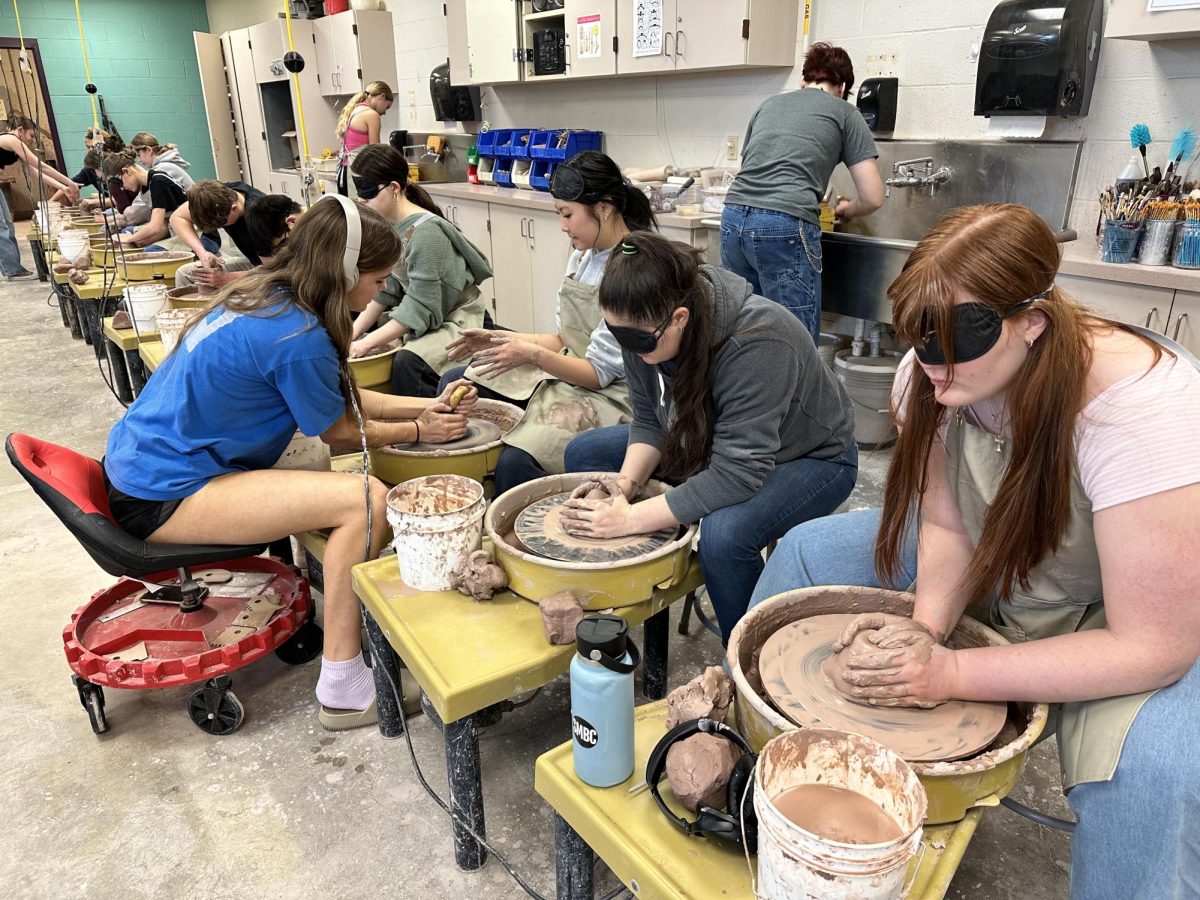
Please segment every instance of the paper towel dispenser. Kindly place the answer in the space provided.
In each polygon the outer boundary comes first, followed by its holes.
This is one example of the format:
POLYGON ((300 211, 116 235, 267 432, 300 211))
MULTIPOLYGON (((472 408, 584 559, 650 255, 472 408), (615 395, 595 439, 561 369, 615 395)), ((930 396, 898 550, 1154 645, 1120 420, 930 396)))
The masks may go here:
POLYGON ((1080 116, 1088 113, 1099 54, 1104 0, 1006 0, 997 5, 990 16, 979 54, 974 115, 979 116, 1029 115, 1046 116, 1080 116))

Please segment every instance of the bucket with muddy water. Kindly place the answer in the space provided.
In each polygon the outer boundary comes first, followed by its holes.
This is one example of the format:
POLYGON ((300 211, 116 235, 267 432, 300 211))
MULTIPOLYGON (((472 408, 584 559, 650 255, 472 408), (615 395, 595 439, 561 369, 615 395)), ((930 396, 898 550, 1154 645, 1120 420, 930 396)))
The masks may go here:
POLYGON ((908 864, 920 844, 927 803, 926 792, 912 769, 896 752, 869 738, 844 732, 809 728, 778 735, 764 746, 755 769, 754 807, 758 820, 758 896, 772 900, 799 898, 887 900, 901 896, 908 864))
POLYGON ((895 438, 895 430, 890 414, 891 391, 901 357, 899 353, 888 351, 877 357, 862 356, 854 357, 850 348, 836 351, 833 370, 852 401, 855 420, 855 441, 864 448, 871 449, 886 443, 895 438))
POLYGON ((486 503, 483 486, 477 481, 459 475, 435 475, 412 479, 394 486, 387 494, 387 518, 394 535, 393 543, 402 580, 409 586, 422 591, 450 590, 450 575, 462 569, 469 554, 480 547, 486 503))

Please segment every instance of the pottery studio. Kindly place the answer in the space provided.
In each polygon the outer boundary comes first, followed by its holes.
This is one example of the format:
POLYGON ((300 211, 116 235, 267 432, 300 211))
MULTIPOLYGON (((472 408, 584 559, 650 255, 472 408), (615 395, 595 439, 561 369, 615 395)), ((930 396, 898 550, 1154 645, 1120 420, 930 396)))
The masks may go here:
POLYGON ((1200 0, 158 0, 18 0, 0 11, 0 336, 6 465, 0 467, 0 606, 7 614, 3 791, 10 809, 0 880, 8 898, 488 898, 766 900, 1200 900, 1200 102, 1200 0))

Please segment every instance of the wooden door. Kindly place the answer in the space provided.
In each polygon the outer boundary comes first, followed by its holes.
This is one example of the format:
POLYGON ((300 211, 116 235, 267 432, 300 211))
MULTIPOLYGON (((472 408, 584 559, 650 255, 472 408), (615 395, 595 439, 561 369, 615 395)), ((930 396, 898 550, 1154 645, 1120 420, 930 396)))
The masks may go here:
MULTIPOLYGON (((672 70, 676 67, 675 46, 676 0, 649 0, 644 20, 639 20, 635 17, 632 1, 621 0, 621 9, 617 19, 618 48, 616 65, 618 73, 648 73, 672 70), (657 39, 661 49, 659 53, 647 56, 635 56, 640 41, 643 46, 657 39)), ((698 0, 685 0, 693 4, 698 0)))
POLYGON ((466 9, 466 0, 448 0, 444 5, 445 10, 451 85, 466 85, 471 83, 467 14, 466 9))
POLYGON ((230 99, 220 38, 213 34, 194 32, 194 37, 202 94, 207 121, 216 178, 223 181, 242 180, 242 175, 237 150, 230 99))
POLYGON ((491 238, 495 296, 495 318, 498 325, 521 332, 535 332, 531 254, 528 233, 530 218, 526 211, 519 208, 490 203, 491 238))
POLYGON ((571 251, 569 238, 561 229, 560 218, 556 212, 530 212, 528 230, 532 269, 532 301, 535 330, 540 333, 553 333, 557 331, 556 324, 557 295, 564 277, 566 265, 571 251))
POLYGON ((287 44, 283 20, 277 19, 250 26, 248 30, 253 62, 254 80, 258 83, 268 83, 286 80, 289 76, 282 63, 287 44))
MULTIPOLYGON (((743 24, 748 15, 748 0, 722 0, 716 3, 681 2, 677 7, 675 44, 676 70, 714 68, 740 66, 746 63, 747 40, 743 38, 743 24)), ((768 27, 767 22, 761 22, 761 27, 768 27)))
POLYGON ((254 76, 255 68, 251 47, 250 28, 228 33, 234 77, 229 82, 237 87, 235 114, 240 127, 239 132, 243 141, 243 177, 251 184, 263 191, 265 185, 269 186, 270 168, 264 117, 257 82, 254 76))
POLYGON ((617 55, 614 51, 614 39, 617 35, 617 0, 566 0, 564 8, 568 66, 566 74, 570 77, 584 77, 614 75, 617 71, 617 55))
POLYGON ((518 45, 518 14, 522 4, 499 0, 465 0, 469 47, 469 75, 472 83, 482 84, 520 81, 521 65, 515 58, 518 45))
MULTIPOLYGON (((494 265, 490 224, 489 204, 481 201, 455 199, 448 204, 447 215, 451 221, 474 246, 494 265)), ((489 278, 478 287, 486 305, 491 311, 494 319, 496 317, 495 302, 495 278, 489 278)))

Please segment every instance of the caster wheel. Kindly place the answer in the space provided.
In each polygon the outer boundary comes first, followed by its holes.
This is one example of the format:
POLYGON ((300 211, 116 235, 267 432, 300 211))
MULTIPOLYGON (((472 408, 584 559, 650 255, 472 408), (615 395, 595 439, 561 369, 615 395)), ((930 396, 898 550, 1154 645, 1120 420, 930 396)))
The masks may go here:
POLYGON ((76 676, 71 677, 77 689, 81 704, 88 714, 92 729, 95 734, 101 734, 106 732, 108 728, 104 710, 105 704, 103 689, 99 686, 86 681, 76 676))
POLYGON ((275 653, 278 658, 289 665, 300 665, 308 662, 320 655, 323 648, 323 630, 310 619, 299 626, 296 632, 283 644, 276 649, 275 653))
POLYGON ((191 719, 202 731, 215 736, 224 736, 232 733, 238 729, 244 720, 244 708, 240 701, 232 691, 228 690, 228 678, 225 685, 218 684, 218 679, 212 679, 202 688, 193 693, 188 702, 188 712, 191 719))

